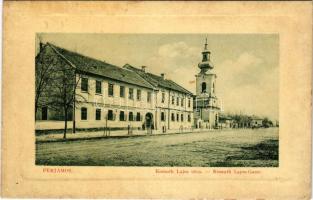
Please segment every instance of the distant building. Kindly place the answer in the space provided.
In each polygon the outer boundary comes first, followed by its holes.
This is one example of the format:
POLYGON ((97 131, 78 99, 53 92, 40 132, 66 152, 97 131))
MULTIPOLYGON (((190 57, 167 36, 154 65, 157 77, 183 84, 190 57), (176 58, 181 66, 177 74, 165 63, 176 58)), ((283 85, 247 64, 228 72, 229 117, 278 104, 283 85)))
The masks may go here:
POLYGON ((253 127, 261 127, 262 125, 263 119, 255 116, 254 115, 251 119, 250 126, 253 127))
POLYGON ((201 71, 196 75, 196 94, 194 98, 194 106, 195 126, 199 128, 213 128, 218 126, 218 123, 220 108, 218 99, 216 95, 216 79, 217 77, 213 70, 214 66, 210 60, 210 52, 207 48, 207 41, 206 41, 202 55, 202 61, 198 65, 201 71))
MULTIPOLYGON (((161 130, 165 132, 169 129, 174 129, 191 128, 193 124, 193 110, 192 93, 173 81, 167 79, 163 76, 159 76, 145 72, 145 69, 140 69, 127 65, 122 68, 61 48, 49 43, 40 45, 40 51, 36 58, 36 70, 40 65, 49 64, 44 62, 53 60, 55 68, 61 69, 67 67, 71 75, 67 78, 72 78, 78 82, 75 92, 76 99, 67 114, 69 122, 69 128, 86 129, 97 129, 107 127, 114 129, 125 129, 129 127, 137 129, 148 129, 161 130)), ((59 90, 51 85, 51 91, 45 91, 45 98, 42 98, 38 105, 36 116, 36 130, 55 129, 62 129, 64 126, 63 120, 65 115, 62 108, 54 106, 50 101, 53 97, 53 91, 59 90)), ((54 80, 58 79, 58 73, 54 73, 54 80)), ((39 72, 36 71, 36 78, 39 72)))
POLYGON ((235 124, 233 119, 232 118, 225 115, 219 115, 219 127, 222 128, 233 128, 235 124))

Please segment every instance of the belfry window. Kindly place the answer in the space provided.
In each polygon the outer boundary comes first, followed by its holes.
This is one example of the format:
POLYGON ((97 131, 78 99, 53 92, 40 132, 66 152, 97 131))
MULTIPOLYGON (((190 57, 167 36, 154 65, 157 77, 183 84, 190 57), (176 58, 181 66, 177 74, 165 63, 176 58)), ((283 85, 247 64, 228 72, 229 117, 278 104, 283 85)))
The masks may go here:
POLYGON ((201 86, 201 90, 203 94, 204 93, 206 92, 206 83, 204 81, 201 86))

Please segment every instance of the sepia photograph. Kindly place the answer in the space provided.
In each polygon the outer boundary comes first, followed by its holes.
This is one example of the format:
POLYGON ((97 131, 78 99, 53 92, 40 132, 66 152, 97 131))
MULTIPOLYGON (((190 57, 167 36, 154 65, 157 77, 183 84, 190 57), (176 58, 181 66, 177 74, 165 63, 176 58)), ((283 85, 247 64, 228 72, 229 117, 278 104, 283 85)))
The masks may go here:
POLYGON ((51 166, 152 166, 230 167, 279 167, 279 120, 278 116, 279 66, 279 36, 275 34, 102 34, 36 33, 35 80, 35 122, 36 152, 35 159, 36 165, 51 166))

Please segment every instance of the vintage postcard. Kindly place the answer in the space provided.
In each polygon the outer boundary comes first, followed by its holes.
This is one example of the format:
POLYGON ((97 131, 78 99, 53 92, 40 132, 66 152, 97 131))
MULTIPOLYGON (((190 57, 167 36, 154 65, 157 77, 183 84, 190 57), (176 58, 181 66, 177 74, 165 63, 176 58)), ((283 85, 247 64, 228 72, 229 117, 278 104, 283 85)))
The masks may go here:
POLYGON ((217 199, 311 199, 311 138, 312 2, 304 2, 4 2, 4 45, 2 175, 2 195, 7 197, 136 198, 194 198, 217 199))

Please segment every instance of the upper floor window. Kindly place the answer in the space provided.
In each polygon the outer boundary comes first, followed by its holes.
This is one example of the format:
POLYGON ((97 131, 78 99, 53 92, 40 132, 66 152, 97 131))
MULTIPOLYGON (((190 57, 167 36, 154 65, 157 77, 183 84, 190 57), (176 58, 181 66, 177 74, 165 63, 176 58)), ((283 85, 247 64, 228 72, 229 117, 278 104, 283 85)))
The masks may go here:
POLYGON ((184 99, 182 97, 181 102, 181 106, 184 106, 184 99))
POLYGON ((125 87, 124 86, 120 86, 120 97, 125 97, 125 87))
POLYGON ((163 112, 161 112, 161 121, 165 121, 165 113, 163 112))
POLYGON ((147 92, 147 102, 151 102, 151 92, 147 92))
POLYGON ((129 121, 133 121, 134 120, 133 116, 133 112, 129 112, 129 121))
POLYGON ((179 97, 177 97, 176 104, 178 107, 179 103, 179 97))
POLYGON ((101 109, 96 109, 96 120, 101 120, 101 109))
POLYGON ((192 106, 191 105, 191 101, 192 100, 188 99, 188 107, 192 106))
POLYGON ((176 104, 175 103, 175 98, 176 97, 172 96, 172 105, 176 104))
POLYGON ((201 85, 201 92, 204 93, 206 92, 206 83, 204 81, 201 85))
POLYGON ((215 84, 213 82, 213 93, 215 93, 215 84))
POLYGON ((163 104, 165 101, 165 94, 166 93, 162 92, 162 96, 161 101, 163 104))
POLYGON ((82 78, 81 83, 81 91, 88 92, 88 78, 82 78))
POLYGON ((141 90, 137 89, 137 98, 136 98, 139 102, 141 99, 141 90))
POLYGON ((110 96, 114 96, 114 84, 110 83, 108 85, 108 95, 110 96))
POLYGON ((102 92, 102 82, 97 80, 96 81, 96 93, 101 94, 102 92))
POLYGON ((173 112, 171 115, 171 120, 174 121, 175 121, 175 116, 173 112))
POLYGON ((114 117, 113 110, 108 110, 108 114, 107 119, 110 120, 114 120, 114 117))
POLYGON ((129 99, 134 99, 133 88, 129 88, 129 94, 128 95, 129 99))
POLYGON ((125 115, 124 111, 120 111, 119 118, 120 121, 125 121, 125 115))
POLYGON ((87 120, 87 108, 83 107, 81 109, 81 120, 87 120))

